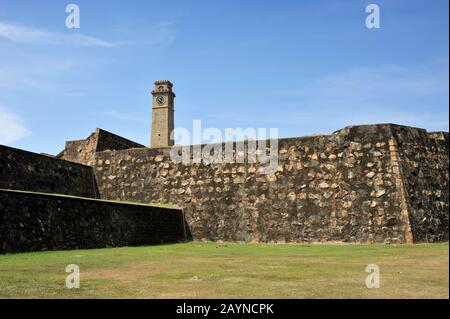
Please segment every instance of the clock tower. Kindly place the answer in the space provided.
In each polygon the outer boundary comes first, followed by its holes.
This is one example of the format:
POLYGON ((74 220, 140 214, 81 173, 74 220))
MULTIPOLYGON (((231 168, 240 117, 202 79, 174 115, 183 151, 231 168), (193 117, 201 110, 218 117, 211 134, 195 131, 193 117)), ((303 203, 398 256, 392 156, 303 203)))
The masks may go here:
POLYGON ((155 86, 151 93, 152 93, 152 116, 151 139, 151 148, 169 147, 173 145, 173 140, 170 139, 170 135, 174 128, 174 101, 175 95, 172 90, 173 84, 167 80, 158 80, 154 82, 155 86))

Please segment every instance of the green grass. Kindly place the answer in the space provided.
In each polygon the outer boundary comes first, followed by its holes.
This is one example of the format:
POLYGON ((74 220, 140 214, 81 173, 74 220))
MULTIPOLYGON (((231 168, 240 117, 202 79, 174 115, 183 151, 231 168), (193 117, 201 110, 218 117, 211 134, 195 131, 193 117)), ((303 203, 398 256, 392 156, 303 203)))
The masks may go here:
POLYGON ((7 298, 423 298, 449 298, 449 255, 448 244, 426 244, 393 246, 375 245, 314 244, 308 245, 280 244, 276 245, 258 244, 223 244, 190 242, 192 243, 141 247, 130 247, 107 249, 63 251, 0 255, 0 298, 7 298), (378 264, 381 270, 381 289, 367 289, 365 285, 365 266, 372 263, 378 264), (69 264, 78 264, 81 271, 81 288, 68 290, 65 285, 65 267, 69 264))

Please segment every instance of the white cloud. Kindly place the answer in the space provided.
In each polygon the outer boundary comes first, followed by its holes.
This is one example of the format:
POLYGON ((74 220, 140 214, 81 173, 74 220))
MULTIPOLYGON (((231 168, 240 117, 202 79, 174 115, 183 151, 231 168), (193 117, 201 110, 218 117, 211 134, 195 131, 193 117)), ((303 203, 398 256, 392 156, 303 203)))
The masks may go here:
POLYGON ((102 39, 89 36, 79 33, 74 33, 68 32, 67 34, 63 33, 52 32, 42 29, 32 28, 8 23, 0 22, 0 37, 17 43, 30 44, 47 44, 56 45, 60 44, 78 46, 101 47, 114 47, 125 44, 125 42, 110 42, 102 39))
POLYGON ((41 90, 52 90, 57 92, 61 86, 61 81, 57 81, 68 74, 81 63, 64 57, 55 56, 50 59, 46 57, 42 58, 38 56, 26 53, 27 54, 19 54, 15 55, 11 54, 6 55, 0 59, 0 93, 5 94, 10 93, 14 90, 26 90, 30 89, 41 90), (1 89, 5 89, 3 93, 1 89))
POLYGON ((29 130, 25 127, 20 118, 15 114, 5 108, 0 106, 0 144, 9 144, 25 137, 30 134, 29 130))

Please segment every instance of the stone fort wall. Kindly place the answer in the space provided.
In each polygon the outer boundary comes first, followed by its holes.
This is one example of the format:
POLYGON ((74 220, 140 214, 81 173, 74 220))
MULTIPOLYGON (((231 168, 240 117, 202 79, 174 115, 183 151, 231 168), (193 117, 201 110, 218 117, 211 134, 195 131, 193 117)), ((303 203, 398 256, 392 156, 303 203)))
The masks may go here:
POLYGON ((397 138, 399 154, 401 161, 401 175, 403 179, 407 205, 408 203, 409 218, 412 230, 414 241, 443 241, 448 240, 449 208, 449 193, 448 189, 449 175, 449 163, 448 152, 449 138, 448 133, 441 132, 428 134, 423 130, 411 130, 400 127, 396 127, 398 140, 397 138))
POLYGON ((49 156, 34 153, 5 146, 0 145, 0 189, 11 189, 80 196, 94 198, 98 198, 99 194, 95 178, 92 167, 62 160, 49 156))
POLYGON ((7 253, 48 250, 80 249, 145 245, 184 241, 189 235, 186 230, 181 210, 126 203, 118 203, 99 200, 11 190, 0 190, 0 253, 7 253))
POLYGON ((0 145, 0 253, 7 253, 48 250, 94 248, 144 245, 183 241, 190 238, 189 230, 184 223, 182 210, 127 203, 120 203, 98 200, 99 193, 92 167, 59 159, 51 156, 37 154, 0 145))
POLYGON ((176 164, 170 160, 170 148, 150 149, 146 148, 97 152, 92 160, 102 198, 150 203, 171 203, 183 207, 193 239, 204 240, 278 242, 308 242, 329 241, 394 243, 401 242, 448 240, 448 136, 443 133, 428 133, 421 129, 387 124, 349 127, 328 135, 283 139, 279 139, 279 163, 277 171, 270 175, 258 174, 259 163, 187 164, 176 164))
POLYGON ((68 141, 66 142, 65 149, 57 155, 58 158, 73 162, 80 163, 87 165, 91 165, 93 164, 92 160, 95 153, 107 150, 118 150, 134 148, 143 148, 144 146, 104 130, 97 128, 88 138, 80 140, 68 141))

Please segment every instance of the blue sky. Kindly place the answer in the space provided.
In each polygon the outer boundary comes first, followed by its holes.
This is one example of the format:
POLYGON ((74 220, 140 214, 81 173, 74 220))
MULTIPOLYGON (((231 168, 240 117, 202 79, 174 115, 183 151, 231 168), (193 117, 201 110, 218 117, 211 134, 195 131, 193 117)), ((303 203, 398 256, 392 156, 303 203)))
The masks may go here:
POLYGON ((37 152, 56 153, 62 149, 66 140, 86 138, 97 126, 144 144, 149 145, 151 116, 151 89, 155 79, 169 79, 174 83, 175 99, 175 126, 191 129, 193 119, 201 119, 203 127, 217 127, 223 131, 226 127, 277 127, 282 137, 331 132, 349 125, 389 122, 448 132, 449 92, 448 0, 416 0, 361 1, 357 0, 251 1, 100 1, 34 1, 0 0, 0 143, 37 152), (81 29, 67 29, 65 6, 70 3, 78 3, 81 13, 81 29), (370 3, 379 4, 381 12, 381 29, 367 29, 365 7, 370 3))

